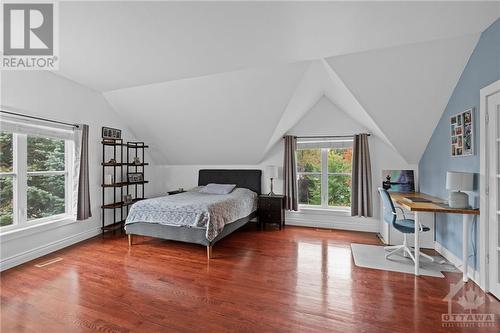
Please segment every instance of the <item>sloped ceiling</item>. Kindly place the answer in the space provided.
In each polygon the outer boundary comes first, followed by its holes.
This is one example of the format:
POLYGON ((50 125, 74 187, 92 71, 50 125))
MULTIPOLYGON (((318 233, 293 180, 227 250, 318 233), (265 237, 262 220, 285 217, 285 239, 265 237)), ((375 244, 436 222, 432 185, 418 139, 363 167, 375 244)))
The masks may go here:
POLYGON ((151 144, 153 156, 157 164, 256 164, 263 160, 274 145, 323 97, 401 154, 411 163, 417 162, 422 153, 479 35, 499 16, 499 4, 492 2, 144 2, 60 2, 60 75, 101 92, 138 137, 151 144))
POLYGON ((318 101, 324 94, 325 79, 324 74, 324 68, 320 61, 314 61, 309 64, 306 72, 298 83, 295 90, 288 103, 267 145, 264 153, 270 150, 281 138, 283 134, 284 134, 296 124, 318 101))
MULTIPOLYGON (((269 151, 281 138, 283 134, 287 132, 301 120, 319 100, 325 96, 338 108, 362 125, 372 133, 376 135, 391 147, 394 148, 392 144, 372 119, 370 115, 358 102, 332 69, 328 65, 324 60, 312 61, 308 69, 302 78, 298 85, 270 139, 265 152, 269 151)), ((343 130, 339 127, 339 132, 343 130)), ((315 136, 319 133, 313 133, 315 136)))
POLYGON ((74 2, 60 2, 60 73, 95 90, 105 91, 257 67, 315 59, 399 45, 447 38, 481 32, 498 16, 498 5, 491 2, 329 2, 196 2, 88 1, 74 2))
POLYGON ((339 127, 338 131, 335 135, 351 135, 354 133, 362 133, 368 131, 368 129, 353 119, 339 108, 327 97, 323 96, 318 101, 304 116, 297 124, 287 131, 288 134, 300 136, 301 135, 308 135, 313 130, 316 135, 331 135, 332 127, 339 127))
POLYGON ((359 102, 370 115, 392 144, 409 163, 418 163, 437 123, 468 60, 479 38, 479 34, 462 37, 414 44, 330 58, 326 60, 359 102))
POLYGON ((308 63, 298 63, 276 67, 241 71, 162 83, 108 92, 104 95, 110 103, 136 130, 138 137, 151 144, 156 163, 167 164, 253 164, 260 160, 269 138, 294 90, 296 83, 304 73, 308 63))

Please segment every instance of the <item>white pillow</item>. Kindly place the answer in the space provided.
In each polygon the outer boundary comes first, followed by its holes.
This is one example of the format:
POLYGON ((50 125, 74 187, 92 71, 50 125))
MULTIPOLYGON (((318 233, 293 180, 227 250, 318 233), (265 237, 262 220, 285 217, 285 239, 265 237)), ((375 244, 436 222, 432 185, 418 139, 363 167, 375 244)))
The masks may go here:
POLYGON ((217 194, 228 194, 232 192, 236 186, 235 184, 220 184, 210 183, 200 190, 200 193, 217 194))

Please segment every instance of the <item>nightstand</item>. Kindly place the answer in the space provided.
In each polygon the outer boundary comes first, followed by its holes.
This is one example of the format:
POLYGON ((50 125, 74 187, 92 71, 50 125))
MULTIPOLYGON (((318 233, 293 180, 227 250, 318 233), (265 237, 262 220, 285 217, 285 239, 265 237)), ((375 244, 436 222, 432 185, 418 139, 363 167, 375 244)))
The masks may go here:
POLYGON ((173 195, 183 193, 187 191, 181 190, 172 190, 174 191, 170 191, 166 192, 169 194, 167 195, 173 195))
POLYGON ((258 218, 259 224, 262 230, 264 228, 266 223, 273 224, 278 224, 280 230, 285 224, 285 219, 284 200, 285 196, 281 195, 260 195, 258 199, 258 218))

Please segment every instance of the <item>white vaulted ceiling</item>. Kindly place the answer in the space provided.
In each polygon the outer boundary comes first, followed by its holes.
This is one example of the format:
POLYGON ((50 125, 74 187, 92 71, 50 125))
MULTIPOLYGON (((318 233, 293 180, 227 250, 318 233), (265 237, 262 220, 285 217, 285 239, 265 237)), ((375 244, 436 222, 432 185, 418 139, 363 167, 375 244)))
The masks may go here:
POLYGON ((327 61, 357 100, 369 113, 382 131, 400 154, 410 163, 418 163, 436 126, 458 80, 479 38, 479 33, 462 37, 407 45, 349 55, 328 58, 327 61))
POLYGON ((434 40, 481 32, 498 16, 498 6, 494 3, 464 2, 240 2, 163 2, 98 1, 94 2, 62 2, 60 6, 61 72, 79 82, 96 90, 106 91, 147 84, 201 76, 262 66, 321 58, 393 46, 434 40))
POLYGON ((58 74, 101 92, 138 137, 151 144, 156 162, 163 164, 256 164, 265 158, 267 152, 323 97, 401 154, 410 164, 418 161, 479 36, 499 15, 500 4, 491 2, 175 2, 60 2, 60 70, 58 74))
POLYGON ((105 96, 111 104, 125 119, 135 130, 142 140, 153 143, 153 153, 157 158, 156 163, 173 164, 252 164, 260 160, 269 138, 294 90, 296 83, 304 73, 308 63, 303 62, 270 68, 256 69, 212 75, 194 79, 187 79, 107 92, 105 96))

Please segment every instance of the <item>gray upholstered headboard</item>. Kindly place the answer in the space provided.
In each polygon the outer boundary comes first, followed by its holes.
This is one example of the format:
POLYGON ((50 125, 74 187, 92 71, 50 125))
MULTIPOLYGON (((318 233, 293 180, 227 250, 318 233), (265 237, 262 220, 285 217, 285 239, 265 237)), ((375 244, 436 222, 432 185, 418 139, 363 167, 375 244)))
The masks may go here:
POLYGON ((261 178, 262 172, 261 170, 239 169, 235 170, 225 169, 201 169, 199 172, 198 186, 202 186, 206 185, 210 183, 227 184, 236 184, 238 187, 250 189, 258 194, 261 194, 261 178))

